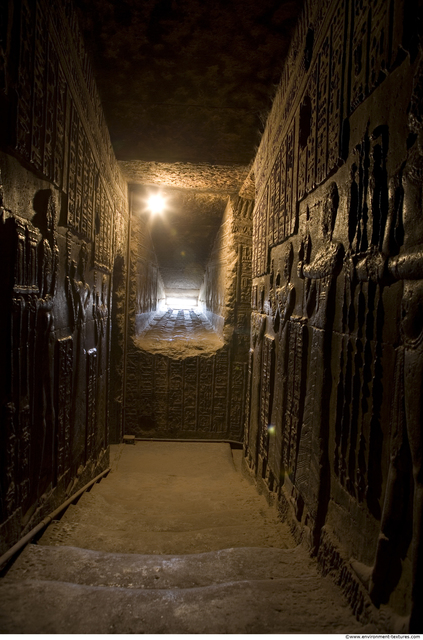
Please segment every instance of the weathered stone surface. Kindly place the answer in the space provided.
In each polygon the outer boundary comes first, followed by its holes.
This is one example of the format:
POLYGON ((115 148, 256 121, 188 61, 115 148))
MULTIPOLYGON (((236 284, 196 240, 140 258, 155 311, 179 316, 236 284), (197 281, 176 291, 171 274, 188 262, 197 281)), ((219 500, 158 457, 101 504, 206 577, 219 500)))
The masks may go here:
POLYGON ((77 0, 84 34, 93 56, 96 79, 105 109, 115 151, 120 160, 230 164, 248 164, 253 158, 263 125, 289 44, 290 33, 302 2, 269 0, 263 6, 252 0, 233 0, 218 6, 198 0, 186 0, 182 5, 156 1, 140 5, 136 0, 110 1, 105 5, 102 0, 77 0))
MULTIPOLYGON (((422 118, 421 26, 416 20, 421 7, 417 3, 397 2, 393 11, 384 0, 366 4, 331 1, 305 3, 253 167, 256 191, 253 225, 252 289, 253 325, 249 367, 249 412, 246 423, 246 456, 250 468, 261 486, 292 506, 292 515, 326 568, 344 566, 342 582, 353 575, 347 561, 352 555, 355 567, 367 566, 363 579, 376 605, 387 604, 400 616, 410 615, 410 631, 421 629, 422 566, 420 480, 422 452, 421 431, 421 326, 417 319, 421 305, 421 268, 422 118)), ((357 589, 350 587, 350 599, 358 607, 357 589)))
POLYGON ((18 586, 5 582, 0 588, 2 604, 9 605, 0 619, 1 630, 6 633, 131 633, 220 633, 317 633, 373 633, 378 629, 373 625, 362 626, 346 608, 333 607, 337 594, 334 586, 329 584, 329 590, 323 589, 321 579, 309 579, 299 581, 282 579, 242 581, 199 589, 147 590, 80 586, 59 582, 27 581, 18 586), (314 612, 304 616, 304 608, 314 612), (21 596, 25 589, 25 599, 21 596))
MULTIPOLYGON (((123 257, 127 220, 126 184, 116 163, 90 66, 78 28, 74 8, 67 2, 50 3, 41 0, 1 6, 1 59, 0 214, 1 327, 0 402, 0 548, 2 552, 82 485, 108 465, 111 313, 113 282, 112 269, 118 253, 123 257)), ((122 366, 122 353, 116 351, 114 363, 118 371, 122 366)))
POLYGON ((124 176, 129 184, 135 184, 160 186, 165 188, 190 189, 196 192, 221 193, 225 195, 238 192, 243 185, 249 171, 249 166, 243 165, 216 165, 204 163, 199 164, 176 162, 169 163, 151 162, 144 162, 140 160, 125 161, 121 160, 118 164, 124 176))

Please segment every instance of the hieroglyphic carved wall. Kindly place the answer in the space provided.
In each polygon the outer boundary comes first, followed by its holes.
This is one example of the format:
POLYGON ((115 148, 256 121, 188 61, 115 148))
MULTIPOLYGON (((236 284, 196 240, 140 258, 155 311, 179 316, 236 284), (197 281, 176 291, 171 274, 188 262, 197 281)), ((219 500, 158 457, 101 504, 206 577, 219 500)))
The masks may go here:
POLYGON ((244 391, 246 375, 246 364, 235 361, 229 346, 225 346, 212 355, 204 356, 172 358, 164 354, 150 353, 139 349, 133 353, 135 379, 129 382, 129 396, 136 394, 139 401, 130 405, 135 409, 129 413, 126 420, 126 427, 138 437, 171 438, 228 439, 240 441, 242 434, 244 406, 244 391))
MULTIPOLYGON (((141 358, 140 351, 134 342, 134 338, 138 336, 148 325, 164 299, 164 288, 151 236, 148 215, 142 210, 142 206, 133 196, 131 208, 129 298, 127 332, 128 348, 124 383, 125 405, 124 409, 125 421, 125 433, 139 436, 140 421, 139 416, 141 410, 147 417, 147 424, 153 412, 153 396, 155 385, 150 371, 153 356, 149 354, 141 358)), ((164 382, 157 381, 157 397, 162 399, 164 382)))
MULTIPOLYGON (((112 423, 114 435, 122 432, 122 391, 110 383, 111 308, 114 280, 124 290, 128 216, 126 186, 114 156, 91 69, 78 28, 76 12, 69 0, 52 3, 42 0, 21 0, 0 5, 1 43, 0 102, 2 116, 0 140, 1 349, 0 446, 0 519, 2 551, 67 497, 69 493, 107 465, 110 423, 108 397, 115 401, 112 423)), ((124 316, 124 297, 114 296, 117 302, 116 317, 124 316)), ((114 368, 122 367, 122 350, 115 353, 114 368)))
POLYGON ((421 621, 418 602, 423 582, 421 515, 422 406, 420 388, 422 383, 420 342, 422 210, 422 96, 421 3, 383 0, 325 0, 305 3, 253 168, 256 182, 256 197, 253 217, 252 294, 252 318, 245 437, 246 463, 259 482, 289 510, 326 570, 339 571, 339 579, 349 593, 357 612, 367 616, 363 604, 367 585, 374 604, 389 603, 390 610, 404 616, 411 614, 410 629, 416 631, 421 621))

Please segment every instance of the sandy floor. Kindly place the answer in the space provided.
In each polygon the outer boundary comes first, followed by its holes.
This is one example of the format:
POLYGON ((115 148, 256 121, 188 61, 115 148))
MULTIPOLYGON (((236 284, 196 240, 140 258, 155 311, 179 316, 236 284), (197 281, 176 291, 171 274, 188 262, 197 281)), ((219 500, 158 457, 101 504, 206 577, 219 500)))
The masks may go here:
POLYGON ((112 472, 90 492, 85 494, 76 506, 71 506, 59 522, 49 527, 39 544, 61 544, 112 552, 172 554, 200 553, 233 547, 267 547, 290 548, 296 546, 287 526, 279 520, 276 510, 269 507, 264 497, 257 494, 255 488, 235 469, 229 444, 216 444, 156 442, 138 442, 134 445, 115 445, 111 447, 113 457, 112 472))
POLYGON ((133 340, 139 348, 152 353, 162 353, 172 357, 190 357, 200 355, 211 355, 224 345, 223 341, 214 330, 212 326, 204 315, 195 310, 171 310, 157 313, 145 331, 133 340))

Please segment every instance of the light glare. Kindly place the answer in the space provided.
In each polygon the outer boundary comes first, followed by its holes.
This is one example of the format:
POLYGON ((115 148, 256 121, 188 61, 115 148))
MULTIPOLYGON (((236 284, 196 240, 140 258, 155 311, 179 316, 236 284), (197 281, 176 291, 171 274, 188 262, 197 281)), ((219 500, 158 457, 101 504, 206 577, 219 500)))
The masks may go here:
POLYGON ((169 298, 165 301, 168 308, 179 309, 190 309, 194 308, 198 306, 196 300, 192 298, 169 298))
POLYGON ((148 202, 148 207, 150 211, 153 215, 163 213, 166 204, 165 200, 161 194, 154 194, 149 197, 148 202))

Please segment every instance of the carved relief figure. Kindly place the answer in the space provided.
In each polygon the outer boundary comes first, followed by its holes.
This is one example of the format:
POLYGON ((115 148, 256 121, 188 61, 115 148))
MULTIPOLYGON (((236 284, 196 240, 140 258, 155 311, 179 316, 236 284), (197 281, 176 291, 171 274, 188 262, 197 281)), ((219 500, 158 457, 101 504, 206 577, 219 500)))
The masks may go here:
POLYGON ((286 337, 286 324, 292 313, 295 305, 295 286, 290 282, 293 259, 293 248, 290 241, 286 248, 283 259, 282 282, 282 286, 280 283, 280 274, 278 273, 275 280, 275 302, 274 329, 279 335, 281 345, 286 346, 282 336, 286 337))
POLYGON ((348 236, 349 242, 343 270, 344 286, 342 343, 340 357, 340 373, 338 382, 335 435, 335 472, 340 483, 358 502, 365 499, 374 517, 380 518, 381 464, 379 453, 383 436, 380 421, 382 394, 382 371, 381 366, 383 319, 382 291, 377 281, 366 281, 357 277, 355 266, 366 258, 379 254, 382 245, 388 210, 388 193, 386 163, 389 137, 387 127, 383 125, 377 127, 370 136, 366 133, 362 141, 354 150, 354 161, 350 173, 350 184, 348 204, 348 236))
POLYGON ((292 243, 288 242, 284 251, 282 259, 282 274, 278 271, 273 283, 274 295, 274 303, 273 327, 278 337, 277 358, 277 369, 274 405, 279 414, 275 426, 275 433, 269 438, 269 465, 278 485, 279 484, 282 443, 284 438, 285 410, 289 341, 289 326, 288 322, 294 310, 296 295, 294 285, 290 282, 293 259, 293 248, 292 243))
POLYGON ((81 461, 84 465, 91 455, 92 441, 93 417, 95 410, 92 406, 95 396, 96 381, 95 375, 97 360, 96 348, 86 351, 86 316, 91 294, 91 289, 85 278, 86 269, 88 260, 88 251, 85 243, 80 244, 79 261, 71 260, 71 236, 68 232, 67 239, 67 262, 66 291, 70 315, 70 323, 72 330, 77 332, 74 341, 74 391, 72 399, 71 423, 84 425, 85 433, 81 432, 74 436, 75 444, 80 450, 81 461), (85 409, 79 399, 79 394, 83 388, 86 394, 86 403, 85 409), (90 420, 86 421, 89 412, 90 420))
POLYGON ((85 271, 88 259, 87 249, 85 243, 81 244, 79 270, 81 274, 81 279, 78 279, 78 266, 76 261, 72 260, 68 266, 68 274, 66 278, 66 285, 68 297, 70 305, 72 326, 81 328, 85 322, 86 311, 88 306, 91 292, 90 286, 85 281, 85 271))
POLYGON ((51 194, 48 199, 45 226, 41 225, 43 238, 39 246, 39 296, 37 300, 37 335, 36 364, 39 375, 34 376, 38 387, 35 400, 38 408, 38 416, 36 411, 36 425, 42 425, 42 433, 35 438, 37 450, 36 454, 37 462, 39 466, 38 495, 42 494, 51 478, 51 462, 53 458, 54 446, 55 420, 53 383, 54 379, 54 318, 53 307, 57 289, 57 278, 59 262, 59 251, 56 236, 56 211, 54 199, 51 194))
POLYGON ((389 571, 393 558, 398 555, 397 540, 403 524, 402 485, 406 483, 407 467, 405 450, 408 446, 411 457, 414 489, 413 507, 412 554, 412 599, 409 632, 421 631, 423 623, 422 597, 423 593, 423 409, 423 172, 423 115, 422 111, 423 81, 423 63, 420 63, 419 73, 411 103, 409 126, 414 142, 409 151, 407 160, 400 176, 400 184, 393 191, 389 218, 381 253, 374 252, 357 265, 357 276, 363 280, 381 281, 385 275, 392 281, 403 281, 400 328, 402 344, 397 351, 396 382, 390 463, 382 515, 381 527, 374 566, 367 571, 358 563, 352 564, 364 582, 369 582, 370 595, 377 604, 387 601, 389 588, 389 571))
POLYGON ((96 341, 97 343, 101 342, 105 334, 108 316, 107 295, 107 280, 106 275, 103 274, 101 284, 101 291, 96 291, 94 300, 93 301, 93 315, 95 323, 96 333, 96 341))
POLYGON ((310 360, 308 368, 308 382, 295 481, 312 519, 311 526, 314 546, 318 544, 320 529, 324 522, 328 500, 328 478, 329 470, 327 446, 329 417, 328 412, 331 387, 330 348, 331 332, 333 321, 335 285, 337 276, 341 268, 344 253, 342 244, 333 240, 332 236, 339 202, 337 183, 332 182, 329 187, 322 213, 322 226, 323 242, 314 259, 309 263, 300 260, 298 264, 298 273, 301 278, 308 278, 310 282, 306 303, 312 335, 310 360))

